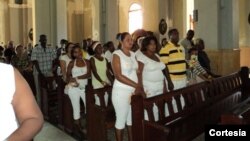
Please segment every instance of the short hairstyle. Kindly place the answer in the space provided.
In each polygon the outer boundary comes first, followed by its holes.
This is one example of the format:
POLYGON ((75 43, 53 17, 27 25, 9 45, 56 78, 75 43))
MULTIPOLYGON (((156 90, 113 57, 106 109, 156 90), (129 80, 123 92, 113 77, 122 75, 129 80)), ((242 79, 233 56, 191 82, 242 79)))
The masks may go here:
POLYGON ((16 52, 18 48, 22 47, 24 47, 20 44, 16 46, 15 50, 16 52))
POLYGON ((168 33, 169 39, 171 36, 174 32, 178 32, 179 31, 175 28, 174 28, 168 31, 168 33))
POLYGON ((112 41, 110 41, 106 43, 107 48, 110 48, 111 45, 114 45, 112 41))
POLYGON ((158 41, 156 37, 154 36, 147 36, 149 37, 145 37, 142 42, 141 49, 142 52, 147 50, 147 48, 150 44, 151 41, 154 41, 156 45, 156 49, 158 45, 158 41))
POLYGON ((70 42, 66 44, 68 45, 65 46, 65 52, 68 53, 68 49, 70 45, 76 45, 74 43, 70 42))
POLYGON ((187 34, 194 34, 194 30, 191 30, 191 29, 187 31, 187 34))
POLYGON ((45 34, 41 34, 40 37, 40 39, 44 37, 46 37, 46 35, 45 34))
POLYGON ((71 55, 72 59, 76 59, 74 56, 74 50, 76 49, 80 49, 81 51, 81 47, 77 44, 75 44, 72 49, 71 51, 71 55))

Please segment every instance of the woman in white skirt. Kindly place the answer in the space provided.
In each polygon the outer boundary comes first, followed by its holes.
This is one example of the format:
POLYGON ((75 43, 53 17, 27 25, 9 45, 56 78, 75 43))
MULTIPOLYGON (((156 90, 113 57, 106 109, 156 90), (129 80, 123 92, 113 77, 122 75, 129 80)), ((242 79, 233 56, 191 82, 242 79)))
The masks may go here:
POLYGON ((131 128, 132 124, 131 109, 131 96, 134 94, 140 93, 142 90, 142 86, 139 85, 138 82, 137 72, 138 68, 138 64, 136 60, 135 55, 131 50, 133 43, 132 38, 130 34, 126 32, 122 33, 121 32, 120 39, 121 49, 117 50, 113 53, 112 66, 115 77, 115 80, 113 85, 112 96, 112 100, 116 114, 116 121, 115 125, 116 131, 116 140, 118 141, 122 141, 123 139, 123 133, 125 126, 126 123, 128 127, 128 130, 129 140, 132 141, 132 132, 131 128))
POLYGON ((90 76, 90 65, 88 61, 83 59, 82 58, 81 48, 77 45, 75 45, 72 50, 72 56, 73 60, 69 63, 67 71, 67 79, 68 85, 67 83, 68 90, 68 94, 72 104, 73 110, 73 115, 75 122, 76 125, 80 132, 81 130, 82 132, 82 127, 80 123, 80 117, 81 119, 80 112, 80 99, 82 99, 84 104, 85 110, 86 108, 86 103, 85 86, 87 85, 87 81, 90 76))

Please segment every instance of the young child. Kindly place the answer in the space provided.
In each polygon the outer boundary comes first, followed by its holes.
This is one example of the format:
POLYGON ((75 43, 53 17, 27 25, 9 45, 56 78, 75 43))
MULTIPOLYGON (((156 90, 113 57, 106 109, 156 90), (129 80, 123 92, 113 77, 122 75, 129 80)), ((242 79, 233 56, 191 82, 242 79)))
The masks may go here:
POLYGON ((187 58, 189 58, 188 62, 189 68, 191 71, 191 81, 190 83, 192 84, 196 82, 196 83, 204 81, 211 81, 212 77, 212 76, 207 73, 205 69, 201 66, 198 60, 198 52, 197 48, 194 47, 190 49, 188 53, 189 53, 189 57, 187 58))

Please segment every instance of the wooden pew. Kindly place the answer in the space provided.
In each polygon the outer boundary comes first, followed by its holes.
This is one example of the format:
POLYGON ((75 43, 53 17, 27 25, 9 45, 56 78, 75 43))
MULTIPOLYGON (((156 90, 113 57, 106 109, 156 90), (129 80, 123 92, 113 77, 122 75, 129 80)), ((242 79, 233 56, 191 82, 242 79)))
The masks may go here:
POLYGON ((93 89, 92 87, 89 87, 87 94, 86 100, 87 102, 87 128, 88 140, 93 141, 106 141, 108 137, 107 132, 107 130, 114 127, 115 121, 115 114, 111 99, 112 88, 111 86, 103 88, 94 90, 93 89), (99 105, 96 104, 95 94, 97 94, 98 97, 100 101, 99 105), (105 93, 109 94, 108 95, 108 101, 106 106, 105 99, 105 93))
POLYGON ((219 122, 221 114, 226 113, 233 109, 237 106, 242 102, 242 92, 245 92, 242 88, 242 81, 240 73, 234 73, 234 74, 216 79, 211 82, 204 82, 181 89, 174 91, 161 95, 150 98, 144 99, 141 96, 137 95, 132 96, 132 123, 133 141, 150 141, 154 140, 161 141, 188 141, 193 139, 203 132, 206 124, 214 124, 219 122), (154 118, 153 110, 152 110, 154 103, 158 108, 159 121, 156 121, 154 118), (178 112, 174 112, 174 108, 173 99, 175 99, 178 112), (183 96, 185 101, 185 106, 181 105, 181 96, 183 96), (146 120, 144 114, 144 110, 146 110, 148 114, 148 120, 146 120), (166 116, 166 108, 169 112, 169 116, 166 116))
POLYGON ((43 113, 45 120, 46 120, 52 123, 57 124, 58 122, 58 95, 57 90, 56 77, 48 77, 44 78, 39 78, 40 82, 41 90, 41 109, 43 113))

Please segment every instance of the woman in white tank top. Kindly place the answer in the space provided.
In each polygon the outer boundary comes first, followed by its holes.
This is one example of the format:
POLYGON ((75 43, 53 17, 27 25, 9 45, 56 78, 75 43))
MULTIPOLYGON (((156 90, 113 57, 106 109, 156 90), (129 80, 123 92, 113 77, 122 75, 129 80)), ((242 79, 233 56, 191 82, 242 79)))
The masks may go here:
POLYGON ((67 73, 68 90, 68 94, 72 104, 73 110, 73 117, 75 121, 75 125, 76 125, 78 132, 79 130, 80 135, 82 135, 83 127, 81 124, 80 119, 81 118, 80 113, 80 99, 82 99, 84 104, 85 110, 86 113, 86 101, 85 86, 87 85, 87 81, 90 76, 90 65, 88 61, 83 59, 82 60, 81 48, 77 45, 75 45, 72 50, 72 58, 75 59, 71 61, 68 66, 67 73))
POLYGON ((112 66, 115 77, 115 80, 113 85, 112 96, 112 100, 116 114, 116 121, 115 125, 116 131, 116 140, 118 141, 122 141, 123 136, 123 132, 126 124, 128 128, 129 139, 132 140, 132 132, 131 128, 132 124, 131 118, 131 97, 133 94, 137 94, 141 92, 142 92, 142 86, 138 84, 138 79, 137 74, 138 64, 136 60, 135 55, 131 50, 133 43, 131 35, 129 33, 125 32, 126 33, 121 33, 120 42, 122 47, 118 50, 113 53, 112 66))
POLYGON ((31 90, 29 86, 25 80, 17 70, 14 70, 12 66, 0 63, 0 71, 1 69, 0 78, 0 109, 1 113, 0 120, 0 141, 4 141, 6 140, 11 141, 26 140, 30 140, 39 132, 42 127, 43 121, 43 117, 41 112, 34 98, 31 90))

